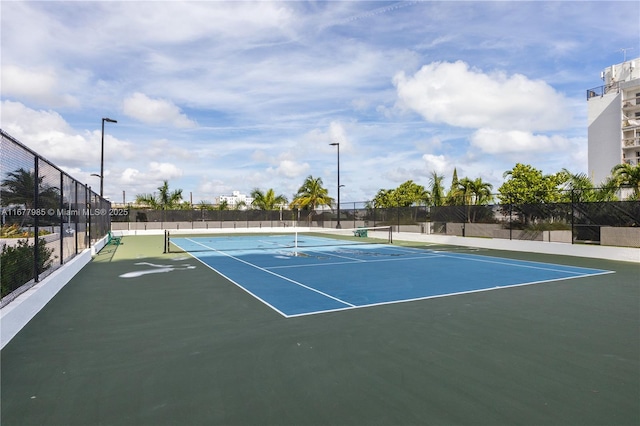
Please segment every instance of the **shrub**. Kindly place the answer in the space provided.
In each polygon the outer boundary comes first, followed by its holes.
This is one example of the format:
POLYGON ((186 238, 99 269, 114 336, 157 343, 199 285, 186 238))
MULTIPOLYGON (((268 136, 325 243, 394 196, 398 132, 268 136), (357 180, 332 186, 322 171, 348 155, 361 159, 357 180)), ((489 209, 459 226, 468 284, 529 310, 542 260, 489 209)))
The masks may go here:
MULTIPOLYGON (((34 244, 30 244, 25 240, 19 240, 16 246, 12 246, 4 245, 0 257, 0 263, 2 267, 0 271, 0 276, 1 298, 33 279, 34 261, 34 244)), ((53 261, 51 257, 54 250, 46 247, 46 243, 44 239, 40 238, 38 244, 38 265, 37 270, 39 274, 45 271, 51 267, 53 261)))

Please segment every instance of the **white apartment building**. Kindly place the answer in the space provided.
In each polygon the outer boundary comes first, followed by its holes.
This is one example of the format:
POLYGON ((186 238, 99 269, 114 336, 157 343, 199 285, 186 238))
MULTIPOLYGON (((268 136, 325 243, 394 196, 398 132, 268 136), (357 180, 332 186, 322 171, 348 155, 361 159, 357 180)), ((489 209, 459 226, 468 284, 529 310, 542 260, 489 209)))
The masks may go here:
POLYGON ((239 205, 241 209, 246 209, 250 208, 252 203, 254 199, 252 197, 242 194, 238 191, 233 191, 231 196, 226 195, 222 195, 218 197, 217 204, 222 204, 225 200, 229 209, 236 209, 239 205), (241 204, 244 203, 244 206, 241 204))
POLYGON ((604 85, 587 90, 588 114, 588 173, 593 183, 597 186, 610 176, 613 167, 624 162, 633 165, 640 164, 640 57, 606 68, 601 74, 604 85))

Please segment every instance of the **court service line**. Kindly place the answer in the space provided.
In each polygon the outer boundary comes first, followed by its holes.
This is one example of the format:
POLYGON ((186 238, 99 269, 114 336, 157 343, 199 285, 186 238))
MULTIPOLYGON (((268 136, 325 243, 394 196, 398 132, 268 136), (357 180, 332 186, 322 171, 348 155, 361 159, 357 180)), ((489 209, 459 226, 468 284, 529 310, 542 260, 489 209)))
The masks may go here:
POLYGON ((575 267, 567 265, 562 265, 514 259, 508 259, 513 261, 511 262, 503 262, 492 260, 488 260, 493 258, 474 254, 470 255, 458 255, 445 252, 441 252, 443 256, 457 259, 505 265, 520 267, 524 268, 537 269, 572 274, 580 276, 599 275, 605 273, 615 273, 615 271, 600 270, 591 268, 575 267), (568 268, 576 268, 584 270, 582 271, 573 271, 565 269, 561 269, 539 266, 535 266, 535 264, 539 265, 558 266, 565 266, 568 268), (593 273, 585 272, 586 271, 594 271, 593 273), (529 265, 524 263, 529 263, 529 265))
POLYGON ((314 264, 298 265, 290 265, 268 266, 263 267, 271 270, 272 269, 286 269, 297 268, 314 267, 333 266, 337 265, 360 264, 374 263, 387 262, 398 262, 402 261, 413 260, 430 259, 440 257, 446 257, 443 255, 431 255, 427 256, 412 257, 398 258, 385 259, 365 260, 360 260, 340 262, 318 263, 314 264))
POLYGON ((292 283, 324 296, 328 298, 332 299, 348 306, 354 307, 357 306, 333 296, 311 287, 304 284, 281 275, 236 257, 224 252, 217 250, 188 238, 186 239, 192 242, 192 243, 200 245, 206 248, 211 249, 218 253, 222 254, 244 264, 272 275, 284 280, 292 283))
POLYGON ((451 296, 457 296, 491 291, 542 284, 560 281, 583 278, 584 276, 602 275, 614 272, 612 271, 607 271, 590 275, 563 277, 513 284, 509 284, 455 292, 437 294, 405 299, 391 300, 361 305, 357 305, 353 308, 339 308, 315 311, 290 315, 286 315, 287 318, 306 316, 353 309, 368 308, 379 306, 388 305, 432 299, 443 298, 451 296))

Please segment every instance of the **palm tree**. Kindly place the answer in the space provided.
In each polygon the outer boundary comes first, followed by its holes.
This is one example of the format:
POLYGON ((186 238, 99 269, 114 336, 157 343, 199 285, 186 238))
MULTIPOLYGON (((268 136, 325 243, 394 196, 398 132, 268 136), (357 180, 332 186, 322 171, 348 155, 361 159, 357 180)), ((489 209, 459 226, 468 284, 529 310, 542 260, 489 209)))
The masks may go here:
MULTIPOLYGON (((35 172, 26 171, 23 167, 11 172, 7 173, 7 177, 1 181, 0 197, 3 206, 8 206, 12 205, 19 206, 23 206, 28 213, 34 208, 54 208, 60 206, 60 194, 59 189, 43 183, 44 176, 39 176, 36 178, 35 172), (37 185, 38 189, 38 206, 35 205, 35 196, 34 192, 37 185)), ((21 227, 30 215, 22 215, 21 227)))
POLYGON ((305 180, 302 186, 298 190, 298 191, 290 205, 290 208, 305 209, 309 210, 308 220, 311 221, 315 208, 322 205, 332 206, 333 198, 329 197, 327 188, 322 187, 323 183, 321 178, 314 178, 310 174, 305 180))
POLYGON ((633 191, 632 200, 640 200, 640 164, 635 166, 625 163, 621 164, 617 165, 612 169, 612 175, 619 185, 631 187, 633 191))
POLYGON ((444 177, 443 175, 438 175, 436 171, 432 171, 431 176, 429 180, 432 205, 437 206, 442 206, 445 198, 444 191, 442 184, 444 177))
POLYGON ((492 184, 483 181, 482 178, 477 178, 471 182, 469 179, 469 188, 475 205, 483 205, 488 204, 492 201, 493 197, 491 190, 492 190, 493 186, 492 184))
POLYGON ((600 188, 595 188, 590 178, 584 173, 580 173, 574 174, 565 168, 561 172, 566 175, 566 188, 567 192, 565 196, 565 202, 591 202, 616 201, 615 193, 619 186, 616 179, 610 177, 602 184, 600 188))
POLYGON ((276 196, 274 189, 270 189, 264 194, 260 189, 256 188, 250 193, 253 200, 251 204, 252 206, 261 210, 277 210, 283 205, 287 203, 287 198, 281 194, 276 196))
POLYGON ((9 172, 6 178, 1 182, 2 188, 0 191, 3 206, 12 204, 23 205, 28 209, 34 208, 34 190, 36 186, 36 180, 39 189, 38 196, 38 207, 54 207, 58 205, 60 196, 59 190, 43 183, 44 176, 40 176, 36 179, 35 173, 27 171, 23 167, 13 172, 9 172))
POLYGON ((182 189, 178 189, 170 192, 169 189, 168 181, 164 180, 162 186, 158 187, 159 194, 157 196, 154 194, 140 194, 136 196, 136 203, 146 205, 153 209, 164 210, 175 208, 179 208, 182 197, 182 189))

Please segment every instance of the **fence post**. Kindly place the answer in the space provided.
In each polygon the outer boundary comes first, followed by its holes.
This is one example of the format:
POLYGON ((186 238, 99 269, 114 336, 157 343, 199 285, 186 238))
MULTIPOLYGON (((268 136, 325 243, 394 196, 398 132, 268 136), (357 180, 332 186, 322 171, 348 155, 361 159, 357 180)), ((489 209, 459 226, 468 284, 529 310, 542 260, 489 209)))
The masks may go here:
POLYGON ((60 220, 59 224, 60 228, 60 237, 59 235, 60 241, 60 265, 64 264, 64 234, 65 236, 64 229, 64 216, 63 212, 64 196, 64 174, 60 172, 60 195, 59 208, 61 213, 60 216, 60 220))
POLYGON ((35 178, 34 183, 34 207, 34 212, 33 216, 34 220, 34 259, 33 270, 34 282, 39 282, 38 263, 39 265, 39 214, 37 214, 39 207, 39 160, 36 155, 34 158, 34 174, 35 178))
POLYGON ((572 237, 571 240, 571 244, 574 244, 574 230, 575 222, 574 203, 574 190, 572 187, 571 192, 571 233, 572 237))

